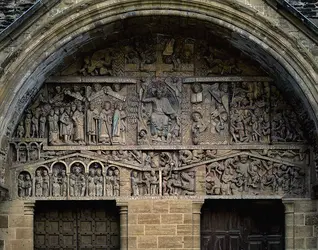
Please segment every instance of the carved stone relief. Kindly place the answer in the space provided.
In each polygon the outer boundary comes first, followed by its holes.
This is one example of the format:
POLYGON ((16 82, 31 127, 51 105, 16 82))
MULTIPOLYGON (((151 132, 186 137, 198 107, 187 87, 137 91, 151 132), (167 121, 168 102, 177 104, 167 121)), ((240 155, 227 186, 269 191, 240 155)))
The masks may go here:
POLYGON ((17 186, 18 196, 23 198, 27 197, 31 197, 33 195, 32 190, 32 181, 31 176, 27 171, 23 171, 18 175, 17 186))
POLYGON ((304 166, 294 165, 293 162, 287 162, 266 158, 266 159, 253 156, 249 154, 242 153, 235 156, 220 160, 214 160, 206 166, 206 190, 208 195, 230 195, 247 194, 254 195, 283 194, 287 196, 300 196, 306 193, 305 173, 304 166))
POLYGON ((309 177, 304 166, 310 165, 307 149, 300 149, 309 142, 302 121, 309 125, 302 111, 287 103, 269 77, 252 76, 263 74, 244 61, 234 50, 223 48, 194 39, 155 34, 147 37, 134 37, 90 53, 84 52, 72 70, 66 69, 57 77, 48 79, 24 113, 17 125, 11 142, 12 162, 21 176, 16 176, 19 197, 33 197, 37 199, 52 197, 56 199, 106 197, 119 197, 121 183, 130 183, 131 196, 151 195, 156 196, 197 195, 196 181, 205 182, 207 195, 233 195, 244 194, 261 195, 274 194, 296 196, 307 194, 306 181, 309 177), (121 167, 130 172, 129 180, 120 180, 121 167), (202 180, 204 174, 197 175, 197 167, 206 166, 206 181, 202 180), (20 187, 25 186, 26 178, 32 184, 30 193, 20 187))
POLYGON ((52 169, 51 183, 52 187, 52 196, 55 197, 66 197, 68 193, 68 177, 66 171, 66 167, 64 164, 60 163, 57 163, 53 165, 52 169))
POLYGON ((133 196, 154 195, 159 195, 159 172, 154 170, 150 170, 152 171, 132 171, 131 174, 131 195, 133 196))

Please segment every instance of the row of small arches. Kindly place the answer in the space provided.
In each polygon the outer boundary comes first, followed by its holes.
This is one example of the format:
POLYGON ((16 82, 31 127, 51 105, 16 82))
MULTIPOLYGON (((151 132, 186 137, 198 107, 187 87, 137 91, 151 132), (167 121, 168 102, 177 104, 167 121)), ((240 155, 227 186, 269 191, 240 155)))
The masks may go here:
POLYGON ((80 168, 82 173, 89 173, 90 169, 101 169, 103 174, 104 173, 108 174, 109 169, 112 169, 117 166, 111 165, 105 166, 104 164, 99 161, 93 161, 87 164, 81 161, 76 160, 69 164, 65 163, 67 162, 61 161, 53 162, 50 166, 42 165, 37 168, 31 175, 33 178, 35 175, 37 170, 46 170, 49 175, 53 174, 55 170, 64 170, 67 174, 74 173, 75 168, 80 168))

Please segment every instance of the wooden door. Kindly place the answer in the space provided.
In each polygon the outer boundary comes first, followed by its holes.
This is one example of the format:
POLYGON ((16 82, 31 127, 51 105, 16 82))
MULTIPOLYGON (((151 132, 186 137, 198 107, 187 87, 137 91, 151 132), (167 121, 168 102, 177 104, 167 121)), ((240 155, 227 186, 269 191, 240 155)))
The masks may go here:
POLYGON ((281 203, 273 201, 237 201, 210 201, 205 204, 202 209, 201 224, 201 249, 204 250, 284 250, 284 210, 281 203))
POLYGON ((96 250, 105 249, 114 250, 119 249, 119 217, 115 205, 109 202, 91 202, 43 202, 36 205, 34 225, 34 233, 35 237, 34 242, 35 246, 34 250, 48 250, 52 249, 67 250, 96 250))

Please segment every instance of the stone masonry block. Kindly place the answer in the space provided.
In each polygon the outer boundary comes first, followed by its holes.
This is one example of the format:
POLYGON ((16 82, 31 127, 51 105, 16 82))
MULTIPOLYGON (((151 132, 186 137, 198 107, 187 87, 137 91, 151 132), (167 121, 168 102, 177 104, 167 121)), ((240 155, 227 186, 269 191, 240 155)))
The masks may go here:
POLYGON ((295 225, 305 225, 305 215, 303 214, 295 214, 294 217, 295 223, 294 221, 295 225))
POLYGON ((183 222, 183 214, 161 214, 161 223, 164 224, 182 224, 183 222))
POLYGON ((305 217, 305 225, 318 225, 318 214, 306 214, 305 217))
POLYGON ((157 248, 158 246, 157 241, 157 237, 155 236, 139 236, 137 239, 137 247, 140 248, 147 248, 145 249, 153 248, 157 248))
POLYGON ((0 218, 0 228, 8 228, 8 216, 6 215, 1 215, 0 218))
POLYGON ((196 234, 197 235, 200 230, 199 225, 195 225, 187 224, 185 225, 177 225, 177 235, 192 235, 196 234))
POLYGON ((33 239, 33 230, 32 230, 28 228, 17 228, 16 231, 16 239, 33 239))
POLYGON ((25 239, 21 240, 22 239, 18 240, 12 240, 10 241, 11 249, 14 250, 21 250, 26 249, 30 250, 34 248, 32 248, 33 243, 32 245, 32 240, 23 240, 25 239))
POLYGON ((169 225, 145 225, 145 235, 176 235, 177 227, 176 225, 171 225, 167 224, 169 225))
POLYGON ((194 222, 193 219, 193 215, 189 213, 185 214, 183 214, 183 224, 192 224, 193 222, 193 224, 197 224, 198 223, 194 223, 194 222))
POLYGON ((138 224, 160 224, 160 214, 138 214, 138 224))
POLYGON ((306 248, 309 249, 317 249, 317 245, 318 247, 317 243, 318 239, 315 237, 310 237, 312 238, 307 238, 305 239, 306 243, 306 248))
POLYGON ((307 200, 303 201, 299 201, 295 202, 295 213, 300 212, 313 212, 317 211, 317 206, 316 201, 312 200, 307 200))
POLYGON ((290 249, 293 248, 294 244, 294 239, 292 238, 285 238, 285 247, 286 249, 290 249))
POLYGON ((158 239, 158 247, 161 248, 182 248, 183 246, 183 237, 179 236, 159 236, 158 239))
POLYGON ((286 235, 288 237, 294 237, 294 230, 293 226, 286 226, 285 236, 286 235))
POLYGON ((128 205, 128 209, 129 213, 151 213, 152 211, 153 202, 150 200, 132 200, 134 201, 129 201, 128 205))
POLYGON ((169 212, 172 213, 192 213, 192 201, 190 200, 171 200, 173 201, 169 201, 169 212))
POLYGON ((295 226, 295 238, 297 238, 312 237, 313 235, 313 226, 295 226))
POLYGON ((295 248, 298 249, 304 249, 305 247, 305 239, 303 238, 299 238, 301 239, 297 239, 293 240, 295 241, 295 248))
POLYGON ((33 227, 33 217, 31 216, 13 215, 9 215, 9 227, 33 227))
POLYGON ((200 247, 200 236, 184 236, 184 247, 186 248, 190 248, 192 247, 196 248, 200 247))
POLYGON ((128 225, 128 231, 129 235, 133 236, 136 235, 144 235, 145 233, 145 226, 143 225, 128 225))
POLYGON ((137 237, 128 237, 128 244, 129 248, 137 248, 137 237))
POLYGON ((285 221, 286 225, 290 225, 288 226, 293 225, 294 225, 294 214, 286 214, 285 217, 285 221))
POLYGON ((160 200, 156 201, 157 200, 153 201, 153 213, 168 213, 169 211, 169 201, 167 200, 160 200))
POLYGON ((132 214, 128 213, 128 224, 137 224, 138 218, 138 214, 132 214))

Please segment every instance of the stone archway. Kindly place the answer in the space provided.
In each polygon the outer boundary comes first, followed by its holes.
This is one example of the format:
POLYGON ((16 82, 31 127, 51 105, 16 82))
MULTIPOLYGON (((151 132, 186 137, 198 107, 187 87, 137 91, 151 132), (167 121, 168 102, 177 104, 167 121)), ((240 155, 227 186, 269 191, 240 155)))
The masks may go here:
POLYGON ((128 201, 128 222, 125 207, 122 212, 125 223, 136 223, 144 235, 129 237, 133 229, 122 223, 122 246, 135 239, 139 248, 167 247, 190 248, 198 245, 194 235, 199 233, 193 227, 171 241, 166 241, 164 227, 178 232, 178 228, 186 228, 197 219, 199 209, 193 201, 212 197, 235 198, 272 198, 285 199, 310 198, 311 184, 315 178, 313 167, 313 146, 315 98, 315 89, 311 87, 315 79, 315 64, 293 46, 287 46, 295 43, 276 29, 266 31, 262 28, 273 27, 261 17, 253 28, 250 20, 255 13, 243 7, 240 13, 228 3, 197 1, 197 7, 189 3, 177 7, 171 2, 162 1, 137 7, 128 1, 116 11, 106 1, 99 5, 91 4, 84 10, 77 4, 59 17, 68 14, 70 18, 39 32, 37 28, 33 33, 39 40, 25 45, 16 58, 8 62, 7 70, 2 77, 11 88, 2 93, 6 98, 0 109, 6 111, 1 126, 3 133, 3 146, 10 144, 7 173, 11 196, 15 202, 27 203, 39 200, 82 200, 115 199, 119 202, 128 201), (148 223, 159 226, 157 238, 147 236, 148 223), (228 16, 236 17, 237 23, 234 27, 228 16), (165 33, 168 27, 177 32, 165 33), (248 52, 254 61, 245 57, 248 52), (266 44, 261 39, 267 36, 266 44), (279 51, 283 46, 285 54, 279 51), (276 68, 270 68, 271 62, 276 68))

